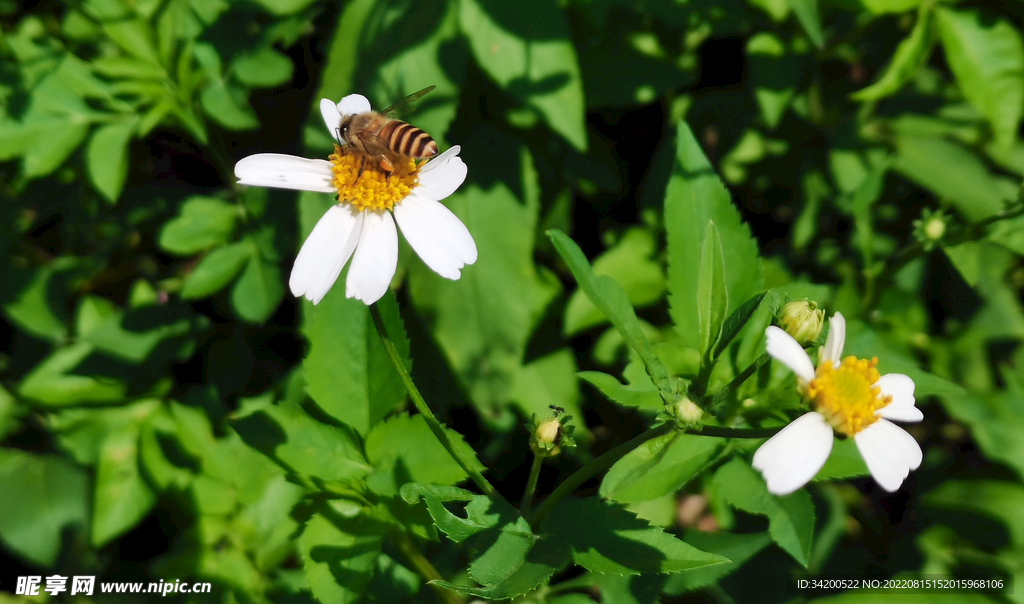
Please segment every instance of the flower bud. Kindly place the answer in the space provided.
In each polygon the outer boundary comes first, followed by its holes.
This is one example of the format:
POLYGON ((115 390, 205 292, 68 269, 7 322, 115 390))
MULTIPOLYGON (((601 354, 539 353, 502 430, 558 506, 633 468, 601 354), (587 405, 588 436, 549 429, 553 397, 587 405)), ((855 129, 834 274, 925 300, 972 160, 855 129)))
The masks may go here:
POLYGON ((813 341, 820 335, 824 322, 824 310, 818 308, 816 303, 806 300, 788 302, 778 314, 779 323, 786 332, 801 344, 806 344, 813 341))
POLYGON ((675 403, 675 416, 679 422, 685 425, 692 426, 697 424, 701 421, 703 414, 703 410, 687 397, 684 396, 675 403))
POLYGON ((556 419, 548 419, 540 423, 533 434, 539 442, 551 444, 556 444, 561 428, 561 423, 556 419))

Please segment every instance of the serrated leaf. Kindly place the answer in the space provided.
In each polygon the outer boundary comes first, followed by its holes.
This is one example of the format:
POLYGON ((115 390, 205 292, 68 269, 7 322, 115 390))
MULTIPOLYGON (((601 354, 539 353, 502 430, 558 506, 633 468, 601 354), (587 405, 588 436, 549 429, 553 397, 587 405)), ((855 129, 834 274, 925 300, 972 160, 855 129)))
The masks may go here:
POLYGON ((720 236, 730 308, 726 309, 727 314, 760 291, 762 282, 760 262, 756 242, 732 205, 728 191, 715 173, 688 126, 680 121, 678 128, 675 164, 666 190, 664 206, 668 251, 669 309, 677 331, 685 344, 699 349, 700 341, 699 314, 695 292, 698 287, 698 268, 709 221, 713 221, 720 236))
POLYGON ((95 491, 91 529, 91 543, 96 547, 100 547, 131 528, 147 514, 156 502, 156 494, 140 472, 138 448, 139 442, 140 424, 133 421, 106 435, 102 444, 96 472, 95 491))
POLYGON ((63 529, 72 524, 86 525, 88 516, 88 477, 82 469, 55 455, 38 456, 14 449, 0 449, 0 481, 5 491, 18 496, 0 497, 0 540, 9 550, 39 566, 52 567, 60 553, 63 529))
POLYGON ((159 243, 162 248, 172 253, 183 255, 193 254, 228 241, 233 233, 239 216, 238 209, 233 205, 216 198, 199 196, 193 196, 186 200, 182 205, 178 216, 164 224, 160 232, 159 243))
POLYGON ((723 439, 672 432, 645 442, 624 456, 610 468, 602 481, 599 491, 602 497, 623 503, 647 501, 679 490, 702 470, 724 446, 723 439))
POLYGON ((372 470, 364 458, 356 436, 346 429, 318 422, 296 405, 284 403, 278 405, 268 405, 249 415, 235 420, 231 425, 248 445, 298 474, 325 480, 352 480, 361 478, 372 470))
POLYGON ((87 145, 85 155, 87 169, 94 186, 111 203, 115 202, 120 195, 124 185, 128 169, 128 145, 138 124, 138 118, 132 117, 128 119, 111 123, 99 128, 94 132, 87 145))
POLYGON ((851 94, 849 98, 862 102, 877 101, 895 94, 909 82, 929 57, 936 42, 935 31, 933 27, 933 6, 925 4, 919 12, 917 22, 908 36, 900 42, 884 72, 874 83, 851 94))
POLYGON ((322 513, 316 513, 306 524, 297 541, 298 549, 310 589, 319 601, 343 604, 353 604, 360 601, 370 581, 377 557, 381 549, 387 525, 366 517, 346 518, 331 512, 329 519, 322 513))
MULTIPOLYGON (((403 484, 410 482, 444 485, 457 484, 467 477, 466 473, 451 455, 438 441, 421 415, 412 416, 402 413, 374 426, 368 435, 364 444, 367 460, 375 469, 366 479, 368 486, 376 492, 386 496, 396 495, 403 484)), ((477 459, 474 451, 463 439, 461 435, 446 428, 449 437, 465 458, 472 460, 475 469, 482 472, 485 468, 477 459)))
POLYGON ((688 542, 704 551, 724 556, 730 560, 728 564, 711 566, 673 575, 669 578, 664 587, 664 594, 676 595, 710 586, 722 578, 733 572, 771 543, 771 536, 767 533, 752 533, 738 534, 726 532, 717 532, 711 533, 691 530, 685 533, 684 538, 688 542))
POLYGON ((601 372, 591 371, 584 371, 577 374, 579 378, 591 384, 612 401, 624 406, 648 410, 661 410, 664 406, 664 402, 657 390, 649 384, 635 384, 625 385, 613 376, 601 372))
POLYGON ((205 298, 221 290, 237 276, 252 255, 252 248, 245 242, 235 242, 212 250, 205 256, 185 278, 181 292, 181 297, 186 300, 191 300, 205 298))
POLYGON ((741 459, 734 459, 718 469, 714 478, 715 489, 733 506, 749 513, 764 515, 769 518, 769 532, 776 543, 799 563, 804 565, 808 564, 814 532, 815 510, 807 490, 801 490, 783 497, 778 497, 769 493, 763 478, 741 459))
POLYGON ((476 61, 497 84, 523 103, 537 110, 550 127, 580 151, 586 151, 588 143, 585 122, 585 107, 580 70, 565 14, 557 5, 543 2, 532 5, 530 11, 523 11, 518 6, 497 0, 467 0, 459 3, 461 30, 468 41, 476 61))
POLYGON ((548 235, 561 257, 565 261, 580 287, 597 307, 608 316, 612 323, 622 335, 630 347, 640 356, 654 384, 663 392, 671 392, 671 387, 667 370, 655 353, 651 344, 643 332, 634 310, 626 295, 614 280, 606 276, 594 275, 589 263, 578 246, 565 234, 556 230, 550 230, 548 235))
POLYGON ((1024 42, 1019 31, 1008 20, 982 15, 978 10, 958 10, 941 6, 936 9, 939 35, 944 47, 947 60, 964 96, 988 119, 998 143, 1006 147, 1015 139, 1024 107, 1024 42))
POLYGON ((543 522, 544 531, 571 546, 573 561, 593 572, 618 574, 671 573, 728 562, 726 558, 699 550, 657 527, 652 527, 630 512, 595 498, 563 500, 543 522))
POLYGON ((431 582, 456 592, 492 600, 507 600, 531 592, 547 580, 566 563, 568 556, 566 549, 558 544, 541 540, 526 554, 521 563, 507 567, 511 572, 495 584, 482 587, 469 587, 436 580, 431 582))
POLYGON ((769 296, 769 302, 776 309, 780 301, 777 293, 762 292, 749 299, 730 314, 723 322, 722 333, 713 355, 716 359, 735 338, 736 338, 759 307, 766 296, 769 296))

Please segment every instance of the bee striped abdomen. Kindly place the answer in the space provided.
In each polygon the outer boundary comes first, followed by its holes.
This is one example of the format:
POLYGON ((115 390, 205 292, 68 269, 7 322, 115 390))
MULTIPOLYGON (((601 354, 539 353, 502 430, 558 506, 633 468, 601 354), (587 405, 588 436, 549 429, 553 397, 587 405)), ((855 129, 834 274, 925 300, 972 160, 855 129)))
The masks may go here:
POLYGON ((406 157, 417 158, 423 158, 430 157, 436 154, 438 150, 436 142, 426 132, 407 123, 395 119, 387 123, 378 134, 378 139, 386 142, 389 149, 393 152, 406 157))

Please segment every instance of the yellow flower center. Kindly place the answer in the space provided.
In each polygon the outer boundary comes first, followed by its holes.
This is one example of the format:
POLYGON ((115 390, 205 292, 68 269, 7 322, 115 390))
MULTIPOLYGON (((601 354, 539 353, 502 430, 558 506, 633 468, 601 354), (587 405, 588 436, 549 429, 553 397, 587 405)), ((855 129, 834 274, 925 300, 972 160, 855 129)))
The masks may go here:
POLYGON ((382 169, 380 159, 353 152, 348 146, 335 145, 335 153, 329 156, 333 175, 332 184, 337 190, 339 202, 352 204, 358 211, 373 210, 390 210, 408 196, 419 183, 419 166, 414 159, 401 157, 387 157, 395 169, 389 173, 382 169))
POLYGON ((818 366, 815 377, 807 386, 807 395, 813 402, 817 411, 825 417, 837 432, 852 436, 877 421, 876 411, 888 405, 892 399, 891 395, 882 396, 880 387, 875 385, 881 376, 876 368, 877 358, 869 360, 849 356, 836 366, 830 361, 824 361, 818 366))

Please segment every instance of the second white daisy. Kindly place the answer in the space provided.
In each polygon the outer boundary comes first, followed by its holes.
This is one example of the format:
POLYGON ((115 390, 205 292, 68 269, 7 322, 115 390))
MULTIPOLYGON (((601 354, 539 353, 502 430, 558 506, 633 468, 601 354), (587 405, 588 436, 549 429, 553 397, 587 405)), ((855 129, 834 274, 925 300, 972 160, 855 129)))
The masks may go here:
MULTIPOLYGON (((455 280, 461 276, 461 267, 476 262, 477 252, 475 242, 464 224, 440 202, 454 192, 465 180, 468 170, 459 155, 460 147, 455 146, 425 163, 408 158, 393 162, 394 170, 388 174, 338 141, 329 161, 278 154, 257 154, 242 159, 235 165, 235 174, 241 184, 337 194, 338 204, 331 207, 315 226, 298 253, 289 280, 292 293, 318 303, 331 288, 350 258, 352 262, 346 280, 346 296, 371 304, 384 295, 396 271, 398 254, 397 224, 408 242, 426 265, 443 277, 455 280)), ((329 130, 336 139, 338 125, 344 116, 370 111, 370 103, 362 95, 349 95, 336 104, 328 99, 321 100, 321 112, 329 130)))
POLYGON ((915 404, 913 379, 901 374, 880 375, 876 369, 877 359, 841 358, 846 333, 844 316, 837 312, 830 320, 830 329, 825 344, 819 351, 819 363, 816 371, 810 358, 799 343, 779 327, 771 326, 766 329, 768 354, 785 365, 797 375, 799 388, 815 409, 798 418, 762 445, 754 455, 753 466, 764 474, 769 491, 777 495, 784 495, 797 490, 813 478, 824 465, 832 449, 835 431, 853 438, 873 478, 884 489, 891 492, 898 489, 911 470, 917 469, 922 461, 922 450, 912 436, 888 420, 919 422, 924 416, 915 404))

